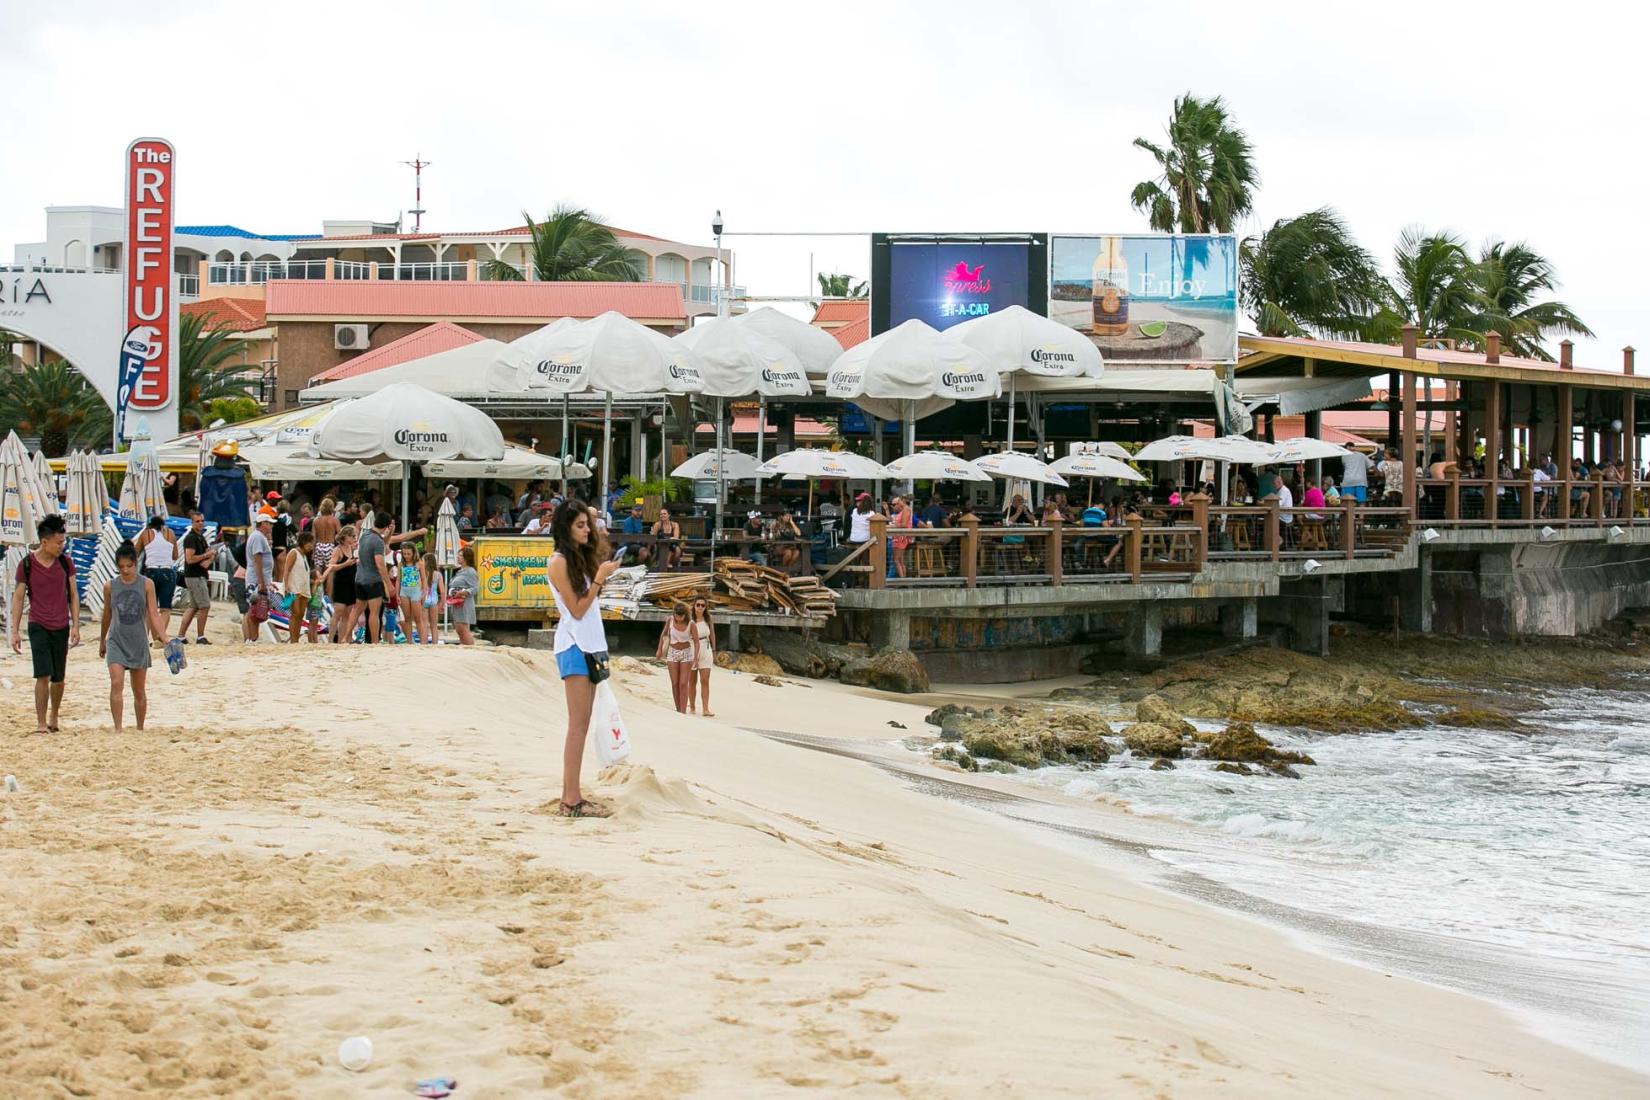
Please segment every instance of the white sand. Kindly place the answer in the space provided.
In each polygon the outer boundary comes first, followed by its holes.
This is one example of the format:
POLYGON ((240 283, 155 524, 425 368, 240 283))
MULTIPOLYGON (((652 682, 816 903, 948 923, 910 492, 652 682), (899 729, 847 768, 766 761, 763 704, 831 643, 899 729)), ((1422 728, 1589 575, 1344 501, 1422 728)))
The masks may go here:
POLYGON ((17 1097, 122 1094, 309 1096, 404 1095, 415 1077, 453 1074, 464 1097, 770 1095, 812 1086, 869 1095, 1292 1096, 1627 1096, 1650 1088, 1644 1079, 1531 1036, 1486 1002, 1319 957, 1259 924, 1138 883, 991 814, 924 794, 865 762, 776 743, 736 726, 878 740, 920 730, 924 707, 824 685, 763 686, 726 671, 715 674, 717 720, 676 716, 662 671, 616 661, 636 757, 591 786, 620 809, 612 822, 553 817, 565 708, 544 652, 222 646, 198 650, 182 677, 155 672, 149 732, 113 738, 94 650, 76 653, 64 735, 35 740, 24 662, 0 662, 14 686, 0 695, 0 772, 15 772, 26 789, 0 801, 0 1094, 17 1097), (361 1076, 337 1067, 335 1045, 356 1032, 373 1038, 377 1058, 361 1076))

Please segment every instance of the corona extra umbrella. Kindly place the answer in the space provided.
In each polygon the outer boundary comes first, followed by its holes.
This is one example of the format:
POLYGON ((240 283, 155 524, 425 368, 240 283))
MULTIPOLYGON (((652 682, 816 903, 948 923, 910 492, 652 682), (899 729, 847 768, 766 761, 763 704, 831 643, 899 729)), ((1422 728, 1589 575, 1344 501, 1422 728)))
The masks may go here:
POLYGON ((705 451, 693 456, 671 471, 670 476, 698 480, 747 480, 759 478, 758 469, 760 465, 755 458, 742 452, 724 449, 705 451))
POLYGON ((1069 483, 1048 465, 1029 455, 1018 452, 1007 451, 985 455, 974 461, 974 465, 990 475, 1007 480, 1021 480, 1066 487, 1069 483))
POLYGON ((1117 459, 1124 462, 1132 461, 1134 456, 1121 444, 1111 441, 1075 443, 1073 453, 1091 454, 1105 456, 1117 459))
POLYGON ((990 482, 991 476, 972 463, 944 451, 922 451, 899 457, 886 465, 887 472, 896 478, 906 480, 945 480, 979 482, 990 482))
POLYGON ((435 550, 438 565, 443 568, 456 568, 458 564, 458 555, 461 539, 451 498, 444 494, 437 516, 435 550))
POLYGON ((36 526, 44 512, 31 459, 14 429, 0 444, 0 545, 32 546, 37 540, 36 526))
POLYGON ((1099 350, 1087 334, 1013 304, 1003 310, 957 324, 946 330, 945 336, 970 346, 982 354, 993 369, 1009 376, 1008 447, 1013 448, 1015 384, 1018 373, 1054 377, 1101 377, 1103 366, 1099 350))
POLYGON ((771 307, 762 307, 748 313, 728 319, 730 324, 742 329, 756 332, 786 348, 799 359, 808 374, 825 375, 842 353, 842 346, 826 331, 771 307))
POLYGON ((1265 464, 1276 461, 1273 448, 1266 444, 1240 436, 1228 436, 1204 438, 1176 434, 1144 445, 1134 456, 1134 460, 1140 462, 1183 461, 1203 460, 1245 464, 1265 464))
POLYGON ((90 452, 79 451, 69 454, 66 472, 68 481, 65 518, 67 529, 72 536, 94 536, 100 529, 102 513, 106 504, 106 489, 103 485, 103 476, 95 458, 90 452))
POLYGON ((1118 459, 1107 455, 1083 452, 1078 452, 1062 457, 1049 464, 1049 469, 1065 477, 1106 478, 1134 481, 1145 481, 1145 476, 1118 459))
POLYGON ((1285 464, 1343 457, 1351 453, 1347 448, 1328 441, 1306 437, 1300 437, 1271 445, 1274 463, 1285 464))
POLYGON ((32 467, 35 474, 43 506, 48 511, 58 508, 59 504, 56 476, 43 452, 37 449, 32 456, 32 467))
MULTIPOLYGON (((697 325, 675 338, 676 342, 691 349, 700 359, 703 373, 701 394, 715 399, 716 453, 724 452, 724 399, 756 396, 760 399, 756 463, 760 465, 765 429, 765 409, 767 397, 808 397, 812 391, 802 361, 784 345, 730 318, 717 318, 697 325)), ((717 474, 717 527, 721 527, 721 515, 725 502, 725 475, 717 474)))
POLYGON ((163 492, 163 480, 154 448, 132 451, 120 491, 118 509, 123 517, 130 520, 146 521, 153 516, 166 516, 168 511, 163 492))

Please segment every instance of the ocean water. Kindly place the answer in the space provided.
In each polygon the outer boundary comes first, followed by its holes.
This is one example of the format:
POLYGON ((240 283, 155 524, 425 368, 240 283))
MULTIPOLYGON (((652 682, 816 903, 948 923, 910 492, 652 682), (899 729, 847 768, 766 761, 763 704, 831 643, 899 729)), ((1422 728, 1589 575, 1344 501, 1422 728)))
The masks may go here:
POLYGON ((1650 1071, 1650 678, 1620 690, 1568 689, 1545 698, 1524 732, 1423 728, 1387 733, 1321 735, 1262 727, 1279 746, 1304 750, 1318 761, 1298 780, 1216 773, 1207 762, 1184 761, 1173 771, 1153 772, 1125 755, 1098 769, 1050 768, 1018 773, 1019 780, 1077 797, 1121 803, 1132 813, 1119 835, 1144 844, 1168 876, 1193 876, 1288 911, 1318 915, 1351 939, 1349 956, 1497 999, 1555 1038, 1617 1062, 1650 1071))

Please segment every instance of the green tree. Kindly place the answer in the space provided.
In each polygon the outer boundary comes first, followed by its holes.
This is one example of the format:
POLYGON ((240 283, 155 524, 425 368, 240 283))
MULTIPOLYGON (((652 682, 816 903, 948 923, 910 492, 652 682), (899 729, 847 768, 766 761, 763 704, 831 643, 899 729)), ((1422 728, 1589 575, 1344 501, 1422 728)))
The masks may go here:
POLYGON ((235 424, 258 417, 264 410, 257 400, 249 396, 214 399, 208 403, 205 425, 209 427, 221 420, 225 424, 235 424))
POLYGON ((1480 274, 1461 237, 1447 233, 1434 233, 1412 226, 1402 233, 1395 252, 1395 276, 1391 283, 1392 293, 1391 304, 1399 324, 1415 324, 1423 341, 1447 339, 1470 346, 1479 336, 1476 326, 1483 313, 1484 300, 1479 286, 1480 274))
POLYGON ((41 449, 50 457, 62 457, 73 446, 106 445, 111 437, 112 423, 109 408, 85 379, 64 360, 54 358, 16 370, 0 370, 0 423, 16 428, 20 434, 39 437, 41 449))
POLYGON ((1546 298, 1557 290, 1558 282, 1552 263, 1523 242, 1507 242, 1493 238, 1481 248, 1474 274, 1479 299, 1469 346, 1482 350, 1481 334, 1494 330, 1502 336, 1503 347, 1509 354, 1552 361, 1553 356, 1542 347, 1545 340, 1564 334, 1591 337, 1595 333, 1563 302, 1546 298))
POLYGON ((1189 93, 1176 99, 1167 130, 1167 142, 1161 145, 1138 137, 1133 144, 1153 155, 1161 171, 1157 179, 1138 183, 1130 196, 1133 207, 1146 214, 1153 231, 1189 233, 1232 232, 1239 218, 1251 212, 1254 190, 1258 183, 1252 148, 1245 134, 1232 123, 1222 98, 1199 99, 1189 93))
POLYGON ((212 403, 222 399, 247 398, 257 381, 248 375, 243 364, 230 361, 241 351, 235 340, 237 334, 229 329, 204 330, 205 317, 198 315, 184 315, 180 317, 177 336, 178 356, 178 388, 179 426, 182 431, 200 430, 212 422, 212 403))
POLYGON ((1389 289, 1372 254, 1359 245, 1338 213, 1328 207, 1276 222, 1260 236, 1244 238, 1240 250, 1240 297, 1245 311, 1254 319, 1261 334, 1269 336, 1311 336, 1346 339, 1378 339, 1390 326, 1389 289))
MULTIPOLYGON (((534 222, 530 214, 522 212, 530 233, 529 260, 539 281, 604 281, 637 282, 643 279, 643 270, 620 243, 610 228, 597 221, 586 209, 558 205, 543 222, 534 222)), ((487 266, 488 277, 495 280, 518 281, 526 278, 520 270, 503 261, 492 261, 487 266)))
POLYGON ((816 275, 822 297, 830 298, 862 299, 868 297, 868 283, 863 281, 855 283, 853 275, 821 272, 816 275))

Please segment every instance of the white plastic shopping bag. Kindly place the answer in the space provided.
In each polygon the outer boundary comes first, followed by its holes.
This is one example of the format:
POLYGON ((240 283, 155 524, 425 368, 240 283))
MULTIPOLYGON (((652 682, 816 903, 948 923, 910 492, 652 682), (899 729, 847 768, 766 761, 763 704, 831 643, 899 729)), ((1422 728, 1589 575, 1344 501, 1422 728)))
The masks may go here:
POLYGON ((594 740, 598 758, 604 766, 624 761, 630 754, 630 745, 626 728, 610 681, 604 679, 595 689, 589 736, 594 740))

